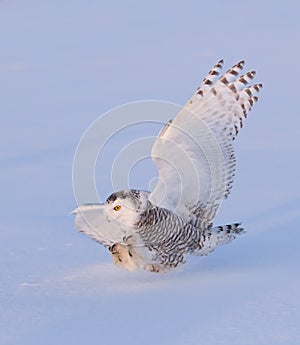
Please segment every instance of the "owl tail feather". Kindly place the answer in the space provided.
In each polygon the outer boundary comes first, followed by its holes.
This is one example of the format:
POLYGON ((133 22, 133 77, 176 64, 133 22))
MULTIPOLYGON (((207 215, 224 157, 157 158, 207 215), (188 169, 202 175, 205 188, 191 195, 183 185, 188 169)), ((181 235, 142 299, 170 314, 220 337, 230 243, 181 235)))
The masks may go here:
POLYGON ((245 230, 241 227, 241 223, 234 223, 232 224, 224 225, 222 226, 212 227, 206 230, 203 237, 203 241, 201 241, 200 248, 192 254, 203 256, 210 254, 218 246, 230 243, 233 240, 239 235, 245 233, 245 230))

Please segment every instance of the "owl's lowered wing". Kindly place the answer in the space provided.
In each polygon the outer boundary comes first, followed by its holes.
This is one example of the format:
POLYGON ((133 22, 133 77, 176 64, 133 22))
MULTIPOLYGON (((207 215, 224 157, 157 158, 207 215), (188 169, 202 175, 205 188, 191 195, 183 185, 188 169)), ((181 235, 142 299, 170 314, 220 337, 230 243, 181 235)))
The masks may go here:
POLYGON ((150 196, 149 200, 156 205, 172 210, 187 220, 196 222, 201 218, 204 222, 211 223, 222 200, 229 195, 235 170, 235 159, 232 142, 236 137, 251 107, 257 100, 256 94, 263 85, 258 84, 248 87, 248 83, 254 78, 254 71, 239 76, 245 61, 240 61, 218 79, 223 65, 223 60, 220 60, 209 73, 195 93, 173 120, 165 126, 154 143, 152 150, 152 158, 158 169, 159 179, 157 184, 150 196))
POLYGON ((114 221, 108 221, 105 215, 104 206, 103 204, 88 204, 77 207, 78 208, 71 212, 71 214, 75 214, 75 227, 79 232, 83 232, 88 236, 100 243, 106 247, 109 247, 116 243, 122 243, 124 237, 129 234, 124 227, 121 228, 119 223, 114 221))

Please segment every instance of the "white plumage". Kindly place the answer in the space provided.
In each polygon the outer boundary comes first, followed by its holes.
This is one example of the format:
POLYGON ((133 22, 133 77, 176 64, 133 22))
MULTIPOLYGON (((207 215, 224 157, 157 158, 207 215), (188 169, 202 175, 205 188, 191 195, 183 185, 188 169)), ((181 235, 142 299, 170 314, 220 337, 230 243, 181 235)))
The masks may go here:
POLYGON ((159 180, 152 193, 134 190, 122 191, 112 194, 104 204, 82 205, 74 211, 76 228, 110 249, 115 263, 129 270, 140 268, 157 272, 168 270, 185 262, 187 254, 206 255, 219 245, 230 241, 243 230, 237 223, 220 227, 212 227, 212 221, 223 199, 229 195, 235 171, 235 158, 232 143, 242 126, 247 114, 257 99, 256 94, 261 88, 262 84, 247 85, 255 76, 255 71, 239 76, 245 61, 239 62, 226 72, 223 76, 219 77, 224 61, 220 60, 209 73, 195 93, 178 114, 164 127, 153 145, 151 154, 159 173, 159 180))

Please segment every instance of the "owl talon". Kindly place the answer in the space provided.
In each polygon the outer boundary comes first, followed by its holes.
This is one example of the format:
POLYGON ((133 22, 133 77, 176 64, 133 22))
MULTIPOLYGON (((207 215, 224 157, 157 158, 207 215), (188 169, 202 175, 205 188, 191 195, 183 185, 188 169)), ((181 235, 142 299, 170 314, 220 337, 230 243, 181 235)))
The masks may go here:
POLYGON ((117 245, 118 244, 115 244, 111 246, 107 249, 112 253, 110 254, 113 254, 114 255, 118 253, 119 252, 115 250, 117 245))

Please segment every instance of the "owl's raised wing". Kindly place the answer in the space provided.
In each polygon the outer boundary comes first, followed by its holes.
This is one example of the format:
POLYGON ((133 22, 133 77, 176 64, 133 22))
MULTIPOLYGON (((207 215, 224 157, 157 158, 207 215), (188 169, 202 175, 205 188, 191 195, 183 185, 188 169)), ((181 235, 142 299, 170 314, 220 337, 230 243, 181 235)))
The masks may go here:
POLYGON ((173 120, 165 126, 154 143, 152 150, 152 158, 158 168, 159 178, 157 185, 148 199, 154 204, 171 210, 188 221, 195 222, 199 219, 210 224, 216 213, 222 200, 229 195, 235 171, 235 159, 232 142, 236 137, 250 109, 257 100, 256 94, 263 85, 258 84, 248 87, 248 83, 254 78, 254 71, 239 76, 244 64, 244 60, 237 63, 222 76, 218 78, 223 67, 223 60, 220 60, 209 73, 195 93, 173 120))
POLYGON ((79 207, 70 213, 75 215, 75 227, 78 231, 86 234, 86 235, 100 243, 106 247, 109 247, 116 243, 122 243, 124 238, 128 233, 124 227, 121 228, 119 223, 114 221, 108 221, 105 215, 104 206, 103 204, 86 204, 79 207))

